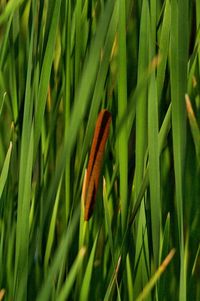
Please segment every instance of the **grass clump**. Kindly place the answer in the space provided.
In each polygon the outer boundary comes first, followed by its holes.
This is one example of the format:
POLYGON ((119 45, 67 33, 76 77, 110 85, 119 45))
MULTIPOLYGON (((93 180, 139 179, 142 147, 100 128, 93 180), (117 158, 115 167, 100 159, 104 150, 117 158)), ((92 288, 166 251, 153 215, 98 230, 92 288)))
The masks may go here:
MULTIPOLYGON (((0 6, 0 208, 0 300, 181 300, 200 300, 199 265, 200 238, 198 232, 200 225, 199 203, 200 117, 200 1, 123 0, 31 1, 2 1, 0 6), (88 221, 84 221, 84 201, 82 197, 82 188, 97 117, 101 110, 109 114, 110 133, 104 137, 103 146, 95 149, 98 158, 103 158, 101 176, 89 178, 97 180, 99 188, 92 196, 96 198, 94 210, 88 221)), ((98 162, 94 160, 93 168, 98 169, 98 162)), ((97 147, 102 141, 98 138, 97 147)))

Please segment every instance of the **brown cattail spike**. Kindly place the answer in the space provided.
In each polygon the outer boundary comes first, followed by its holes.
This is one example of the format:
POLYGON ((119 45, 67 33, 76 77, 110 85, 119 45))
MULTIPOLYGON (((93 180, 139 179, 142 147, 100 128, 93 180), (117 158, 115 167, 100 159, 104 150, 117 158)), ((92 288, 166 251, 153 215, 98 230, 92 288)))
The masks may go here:
POLYGON ((112 119, 111 114, 108 110, 104 109, 99 113, 94 133, 93 140, 90 152, 86 177, 84 204, 85 209, 84 212, 84 220, 88 221, 91 216, 92 215, 96 198, 96 192, 97 194, 99 180, 103 159, 105 148, 106 142, 108 138, 110 125, 112 119))

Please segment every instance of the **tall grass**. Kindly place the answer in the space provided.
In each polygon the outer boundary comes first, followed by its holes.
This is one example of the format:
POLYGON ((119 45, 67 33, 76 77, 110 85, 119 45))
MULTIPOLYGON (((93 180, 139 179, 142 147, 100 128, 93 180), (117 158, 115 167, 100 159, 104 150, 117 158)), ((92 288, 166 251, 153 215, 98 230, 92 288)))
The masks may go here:
POLYGON ((154 0, 116 0, 99 0, 11 1, 1 0, 0 5, 0 270, 0 300, 180 300, 200 300, 199 266, 200 246, 199 180, 200 168, 200 1, 154 0), (94 212, 89 221, 84 221, 84 203, 82 197, 82 190, 93 134, 98 113, 104 107, 112 113, 112 123, 107 143, 94 212))

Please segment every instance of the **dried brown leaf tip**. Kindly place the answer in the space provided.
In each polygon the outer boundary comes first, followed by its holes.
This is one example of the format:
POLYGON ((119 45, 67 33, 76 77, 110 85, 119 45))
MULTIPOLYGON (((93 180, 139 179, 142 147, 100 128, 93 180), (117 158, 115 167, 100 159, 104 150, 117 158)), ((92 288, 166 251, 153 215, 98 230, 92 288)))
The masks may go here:
POLYGON ((106 142, 108 138, 110 125, 112 120, 111 114, 108 110, 104 109, 99 114, 97 120, 95 129, 91 148, 89 157, 88 166, 87 170, 85 183, 84 202, 84 220, 88 221, 92 215, 96 198, 101 170, 105 149, 106 142))

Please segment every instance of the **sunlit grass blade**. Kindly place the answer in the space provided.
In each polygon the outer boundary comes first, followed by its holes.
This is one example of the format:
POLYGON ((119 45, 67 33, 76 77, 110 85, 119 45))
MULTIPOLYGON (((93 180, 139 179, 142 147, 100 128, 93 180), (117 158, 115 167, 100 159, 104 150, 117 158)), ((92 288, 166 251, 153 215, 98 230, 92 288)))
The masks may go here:
POLYGON ((144 288, 140 295, 137 297, 136 301, 141 301, 145 299, 150 292, 153 287, 156 283, 161 275, 165 270, 170 262, 172 260, 175 253, 175 249, 172 249, 169 253, 165 259, 161 264, 158 269, 152 277, 148 283, 144 288))
POLYGON ((199 244, 196 254, 194 262, 192 269, 192 276, 197 268, 198 264, 198 260, 200 252, 200 244, 199 244))
POLYGON ((11 15, 12 17, 14 13, 24 1, 24 0, 12 0, 8 2, 5 7, 4 11, 1 13, 0 18, 0 25, 6 21, 11 15))
POLYGON ((0 179, 0 199, 2 194, 2 193, 6 182, 9 170, 10 162, 11 153, 12 149, 12 143, 10 143, 6 156, 3 167, 1 172, 0 179))
POLYGON ((126 267, 127 271, 127 286, 128 290, 129 300, 131 300, 134 293, 133 290, 134 289, 133 286, 133 277, 132 272, 130 259, 130 255, 128 253, 127 258, 127 269, 126 267))
POLYGON ((195 146, 196 153, 199 164, 200 167, 200 132, 198 124, 194 114, 190 100, 188 95, 186 94, 185 98, 186 100, 186 104, 187 112, 190 124, 190 126, 194 142, 195 146))

